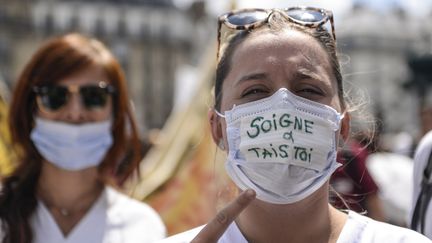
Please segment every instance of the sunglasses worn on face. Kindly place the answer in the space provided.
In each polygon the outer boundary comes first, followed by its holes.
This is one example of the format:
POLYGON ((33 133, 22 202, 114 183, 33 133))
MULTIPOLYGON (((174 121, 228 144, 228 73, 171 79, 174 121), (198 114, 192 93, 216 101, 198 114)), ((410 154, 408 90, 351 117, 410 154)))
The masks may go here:
POLYGON ((292 8, 280 9, 243 9, 227 13, 220 16, 218 20, 218 41, 217 58, 219 61, 219 52, 221 40, 221 28, 223 24, 230 29, 237 30, 250 30, 261 26, 269 22, 274 13, 279 13, 289 21, 306 27, 315 28, 322 26, 328 21, 330 21, 332 34, 334 41, 336 41, 334 26, 333 13, 330 11, 324 9, 309 7, 290 7, 292 8))
POLYGON ((50 111, 56 111, 60 109, 65 106, 70 98, 71 94, 76 93, 80 94, 81 101, 84 107, 88 110, 96 109, 105 107, 110 94, 111 96, 115 91, 114 87, 104 82, 100 82, 95 85, 86 85, 82 86, 72 85, 68 86, 58 85, 51 85, 37 86, 33 87, 33 91, 37 94, 38 98, 38 104, 50 111))

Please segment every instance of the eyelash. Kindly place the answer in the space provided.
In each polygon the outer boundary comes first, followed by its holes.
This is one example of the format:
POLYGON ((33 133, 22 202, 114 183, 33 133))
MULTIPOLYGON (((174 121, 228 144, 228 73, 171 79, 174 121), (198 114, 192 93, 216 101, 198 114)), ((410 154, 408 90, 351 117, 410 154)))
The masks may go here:
POLYGON ((267 92, 264 88, 258 87, 252 87, 254 88, 246 89, 241 95, 242 98, 247 97, 252 95, 256 95, 268 93, 267 92))
MULTIPOLYGON (((241 93, 241 98, 243 99, 247 102, 255 100, 257 100, 270 96, 271 90, 265 87, 258 86, 254 86, 246 89, 241 93)), ((322 90, 316 87, 300 87, 296 90, 293 90, 293 94, 294 93, 299 96, 313 101, 317 101, 322 98, 325 94, 322 90)))
POLYGON ((296 92, 303 93, 301 92, 308 93, 318 95, 323 95, 323 92, 320 91, 315 89, 309 88, 306 88, 302 89, 296 92))
POLYGON ((325 96, 325 93, 322 91, 320 89, 307 87, 307 88, 300 89, 296 91, 296 94, 301 97, 314 101, 318 101, 320 99, 324 96, 325 96))

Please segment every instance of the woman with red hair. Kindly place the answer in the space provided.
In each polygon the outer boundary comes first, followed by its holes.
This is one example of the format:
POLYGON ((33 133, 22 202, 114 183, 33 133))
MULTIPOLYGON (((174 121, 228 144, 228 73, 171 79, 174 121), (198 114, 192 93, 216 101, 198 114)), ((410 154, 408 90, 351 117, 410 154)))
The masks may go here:
POLYGON ((116 191, 114 187, 130 175, 136 167, 140 159, 140 145, 136 124, 133 118, 126 87, 126 81, 120 65, 108 49, 100 41, 78 34, 69 34, 48 40, 34 55, 25 67, 16 84, 11 102, 9 121, 13 143, 18 150, 19 158, 12 174, 2 180, 3 186, 0 196, 0 213, 2 242, 16 243, 43 242, 136 242, 150 242, 165 237, 165 227, 156 212, 147 205, 131 199, 116 191))

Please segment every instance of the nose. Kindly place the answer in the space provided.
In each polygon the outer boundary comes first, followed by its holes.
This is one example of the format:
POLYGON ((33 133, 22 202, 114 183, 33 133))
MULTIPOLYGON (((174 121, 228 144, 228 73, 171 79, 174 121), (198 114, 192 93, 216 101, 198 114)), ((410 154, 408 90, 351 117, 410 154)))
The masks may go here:
POLYGON ((76 124, 82 123, 86 121, 86 111, 85 107, 83 107, 80 97, 79 93, 75 92, 69 94, 68 100, 66 105, 65 106, 62 111, 63 113, 63 120, 66 122, 76 124))

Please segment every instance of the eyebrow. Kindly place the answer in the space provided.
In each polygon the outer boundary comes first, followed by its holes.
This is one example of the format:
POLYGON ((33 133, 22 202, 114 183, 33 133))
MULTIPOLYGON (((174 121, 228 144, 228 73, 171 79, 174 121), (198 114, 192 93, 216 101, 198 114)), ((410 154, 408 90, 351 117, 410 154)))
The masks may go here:
POLYGON ((244 76, 243 76, 235 82, 235 86, 236 85, 245 81, 252 80, 268 79, 268 74, 263 72, 259 73, 256 73, 248 74, 244 76))
MULTIPOLYGON (((294 80, 307 79, 312 79, 318 81, 322 81, 326 80, 322 76, 315 72, 309 69, 304 67, 300 67, 294 74, 294 80)), ((258 73, 254 73, 245 75, 236 81, 234 85, 237 85, 246 81, 255 80, 266 80, 270 79, 268 73, 264 72, 260 72, 258 73)))
POLYGON ((294 80, 297 81, 299 81, 303 79, 310 79, 315 81, 316 82, 321 84, 324 89, 325 86, 325 89, 330 90, 332 89, 331 81, 330 84, 325 77, 313 71, 308 68, 301 67, 296 71, 294 80))
POLYGON ((299 68, 296 73, 296 77, 299 78, 307 78, 314 79, 318 81, 322 81, 325 79, 322 76, 311 70, 306 68, 299 68))

